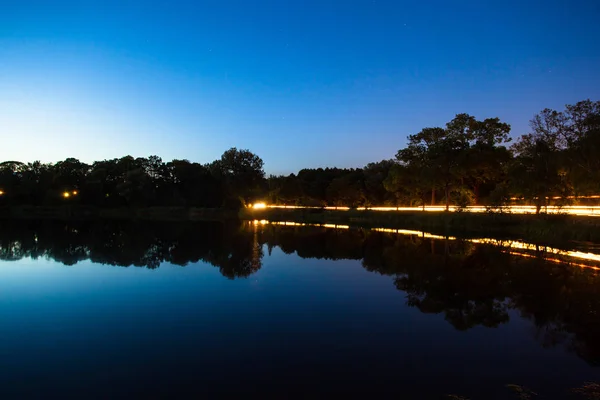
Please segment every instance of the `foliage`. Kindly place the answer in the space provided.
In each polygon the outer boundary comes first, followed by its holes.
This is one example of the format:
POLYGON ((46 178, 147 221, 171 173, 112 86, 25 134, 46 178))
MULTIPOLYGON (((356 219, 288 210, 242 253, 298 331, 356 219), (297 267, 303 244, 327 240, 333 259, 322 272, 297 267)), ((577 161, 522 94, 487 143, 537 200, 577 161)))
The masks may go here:
POLYGON ((560 111, 545 109, 531 119, 531 131, 522 136, 509 148, 511 126, 496 118, 477 119, 467 113, 458 114, 443 127, 428 127, 408 136, 406 147, 398 150, 394 159, 370 163, 363 168, 307 168, 286 176, 265 176, 263 159, 248 150, 232 148, 224 152, 220 159, 206 165, 183 160, 162 161, 159 157, 135 158, 129 156, 87 164, 72 157, 54 164, 44 164, 38 161, 27 164, 16 161, 0 162, 0 205, 52 205, 65 203, 64 192, 80 194, 68 197, 68 203, 104 207, 180 206, 240 208, 259 200, 276 204, 317 207, 332 206, 364 207, 412 205, 424 207, 429 204, 457 205, 460 210, 471 204, 485 204, 490 211, 503 211, 513 197, 536 205, 538 214, 548 205, 562 206, 573 203, 580 196, 597 194, 600 189, 600 101, 583 100, 560 111))
POLYGON ((497 212, 502 213, 511 211, 508 208, 510 197, 510 192, 508 186, 504 183, 499 183, 490 193, 486 207, 487 212, 497 212))
MULTIPOLYGON (((481 185, 499 180, 501 176, 503 163, 509 158, 507 150, 499 145, 510 140, 508 136, 510 125, 501 122, 496 118, 479 121, 467 114, 457 114, 453 120, 447 123, 445 128, 437 127, 424 129, 418 133, 408 137, 408 146, 398 151, 396 158, 401 165, 405 167, 405 174, 410 174, 414 183, 412 192, 421 195, 427 186, 433 190, 437 188, 443 189, 445 206, 447 211, 454 197, 454 203, 460 206, 470 202, 465 195, 465 188, 471 188, 474 202, 478 202, 481 185), (458 192, 457 196, 453 196, 452 192, 458 192)), ((432 204, 435 199, 432 193, 432 204)))
POLYGON ((208 166, 184 160, 175 160, 165 163, 160 157, 136 158, 129 156, 116 159, 99 161, 89 165, 72 158, 52 164, 43 164, 38 161, 28 164, 11 161, 0 164, 0 205, 47 205, 68 204, 91 205, 101 207, 143 207, 158 206, 219 207, 238 199, 246 201, 258 196, 265 182, 261 159, 249 151, 233 149, 225 152, 220 160, 208 166))
POLYGON ((254 200, 258 199, 263 191, 265 175, 263 168, 264 162, 260 157, 245 149, 239 150, 236 148, 231 148, 224 153, 219 160, 215 161, 210 167, 213 174, 223 181, 226 192, 226 198, 233 199, 239 199, 242 205, 249 205, 254 200))

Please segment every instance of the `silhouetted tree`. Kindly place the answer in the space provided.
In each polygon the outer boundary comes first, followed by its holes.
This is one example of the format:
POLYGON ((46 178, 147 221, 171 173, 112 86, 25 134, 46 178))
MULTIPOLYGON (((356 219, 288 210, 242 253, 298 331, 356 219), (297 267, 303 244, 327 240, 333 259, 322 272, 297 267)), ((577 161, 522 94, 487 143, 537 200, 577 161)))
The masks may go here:
POLYGON ((232 148, 223 153, 220 160, 215 161, 211 166, 212 173, 222 180, 227 194, 227 198, 236 199, 243 205, 249 204, 254 200, 260 197, 263 191, 265 184, 265 174, 263 168, 264 163, 262 159, 248 150, 239 150, 236 148, 232 148))

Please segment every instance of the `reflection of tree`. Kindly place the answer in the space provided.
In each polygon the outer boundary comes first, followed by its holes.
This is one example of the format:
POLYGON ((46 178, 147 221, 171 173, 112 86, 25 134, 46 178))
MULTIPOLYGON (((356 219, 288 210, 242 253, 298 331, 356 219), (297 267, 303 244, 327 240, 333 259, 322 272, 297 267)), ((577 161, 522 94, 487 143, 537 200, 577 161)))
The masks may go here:
POLYGON ((525 257, 512 256, 500 241, 498 245, 479 244, 458 240, 438 240, 415 235, 407 236, 357 229, 337 230, 320 227, 299 227, 242 225, 215 223, 153 223, 122 221, 102 222, 0 221, 0 260, 46 257, 70 265, 85 259, 108 265, 157 267, 164 262, 180 266, 205 261, 219 268, 221 274, 231 279, 249 276, 261 268, 264 243, 270 248, 279 247, 287 254, 296 253, 299 257, 335 260, 346 259, 361 260, 365 269, 392 277, 396 287, 406 293, 407 304, 425 313, 442 314, 455 329, 466 330, 475 326, 496 327, 508 321, 510 310, 517 310, 523 318, 530 319, 536 327, 535 335, 543 346, 563 346, 590 362, 599 362, 600 353, 600 273, 564 263, 547 262, 543 247, 525 257))
POLYGON ((289 254, 296 252, 299 257, 306 258, 329 259, 335 260, 342 259, 353 259, 360 260, 363 256, 362 245, 364 241, 364 233, 360 230, 337 230, 320 227, 307 227, 281 228, 274 226, 267 226, 261 229, 265 240, 270 247, 277 246, 281 248, 284 253, 289 254))
MULTIPOLYGON (((397 271, 395 282, 396 286, 407 293, 408 304, 428 313, 443 313, 448 321, 458 330, 465 330, 477 325, 493 327, 508 321, 507 307, 504 301, 505 293, 491 270, 485 266, 488 259, 486 254, 487 248, 475 246, 466 242, 433 241, 428 247, 425 242, 432 242, 427 238, 423 243, 412 244, 412 249, 400 246, 396 246, 389 251, 389 256, 402 260, 401 271, 397 271), (415 253, 415 249, 423 249, 415 253)), ((500 257, 504 254, 500 253, 495 257, 500 257)))
POLYGON ((209 251, 205 260, 219 267, 221 274, 231 279, 238 277, 248 277, 260 268, 263 255, 262 248, 258 243, 257 232, 243 231, 239 229, 233 232, 229 230, 225 230, 220 233, 219 247, 214 248, 209 251))
POLYGON ((224 275, 230 278, 246 277, 261 268, 262 250, 253 236, 242 230, 240 226, 217 223, 189 223, 185 224, 132 222, 128 221, 92 222, 20 221, 2 221, 0 228, 0 260, 18 260, 24 257, 46 257, 67 265, 74 265, 79 261, 88 259, 96 263, 120 266, 132 266, 156 268, 165 262, 182 266, 200 261, 206 261, 218 267, 224 275))
POLYGON ((531 258, 511 255, 506 247, 509 242, 500 241, 495 245, 474 243, 458 240, 442 240, 361 230, 334 230, 318 227, 284 227, 266 226, 262 232, 264 240, 270 247, 278 246, 287 254, 295 252, 302 257, 333 259, 360 259, 367 270, 393 276, 396 287, 406 293, 407 303, 425 313, 443 314, 446 320, 461 331, 479 325, 493 328, 509 321, 509 309, 519 310, 522 316, 535 322, 537 339, 545 346, 564 346, 592 363, 600 359, 600 284, 600 274, 564 263, 559 264, 545 260, 546 254, 541 247, 531 258))

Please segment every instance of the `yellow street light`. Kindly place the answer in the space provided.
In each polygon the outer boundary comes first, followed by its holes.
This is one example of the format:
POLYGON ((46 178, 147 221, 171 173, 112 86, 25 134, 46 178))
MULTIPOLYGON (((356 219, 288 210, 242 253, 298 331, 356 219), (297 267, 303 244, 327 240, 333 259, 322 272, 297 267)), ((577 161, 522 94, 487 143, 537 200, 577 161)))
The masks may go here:
POLYGON ((76 190, 75 190, 71 193, 74 195, 78 195, 78 191, 76 190))
POLYGON ((1 189, 0 191, 0 195, 1 197, 4 193, 1 189))
POLYGON ((64 198, 68 198, 70 197, 70 193, 69 192, 65 192, 62 194, 64 198))

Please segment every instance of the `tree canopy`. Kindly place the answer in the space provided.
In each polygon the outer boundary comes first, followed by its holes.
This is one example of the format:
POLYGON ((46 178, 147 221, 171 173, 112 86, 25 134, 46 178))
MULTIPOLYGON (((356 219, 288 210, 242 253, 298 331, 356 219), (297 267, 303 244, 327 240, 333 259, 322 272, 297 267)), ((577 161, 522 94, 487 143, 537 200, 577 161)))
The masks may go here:
POLYGON ((260 200, 276 204, 319 207, 326 206, 360 207, 444 205, 448 210, 451 205, 463 207, 473 204, 502 207, 511 199, 537 205, 538 213, 549 204, 563 205, 600 192, 600 101, 583 100, 560 111, 544 109, 530 120, 530 130, 508 147, 511 141, 511 126, 497 118, 478 119, 466 113, 458 114, 442 127, 427 127, 407 136, 407 145, 396 152, 394 159, 373 162, 362 168, 307 168, 291 174, 265 177, 263 160, 249 150, 232 148, 224 152, 218 160, 205 164, 182 160, 163 161, 160 157, 135 158, 130 156, 86 164, 73 157, 53 164, 7 161, 0 163, 0 205, 49 205, 69 203, 108 207, 180 206, 191 207, 219 207, 238 208, 260 200))
POLYGON ((264 180, 263 161, 249 150, 239 150, 232 148, 224 153, 221 159, 212 164, 204 165, 186 160, 174 160, 165 163, 160 157, 136 158, 129 156, 87 164, 72 157, 54 164, 44 164, 38 161, 26 164, 12 161, 0 163, 0 205, 46 205, 69 204, 90 205, 102 207, 133 207, 166 206, 204 207, 215 208, 239 203, 230 199, 242 199, 247 202, 259 197, 260 187, 264 180))

